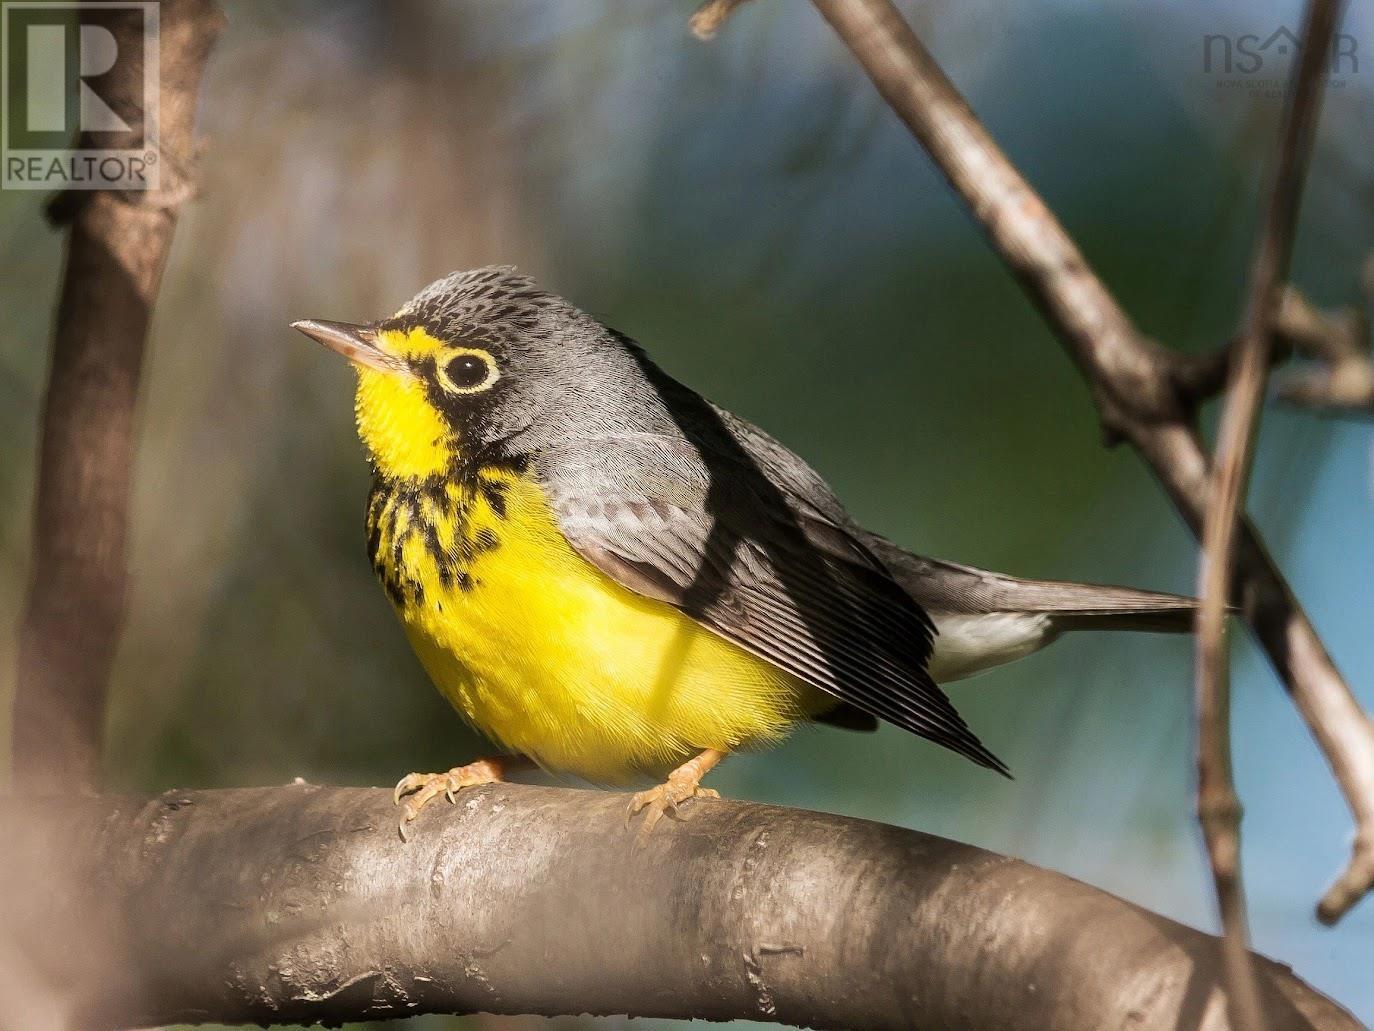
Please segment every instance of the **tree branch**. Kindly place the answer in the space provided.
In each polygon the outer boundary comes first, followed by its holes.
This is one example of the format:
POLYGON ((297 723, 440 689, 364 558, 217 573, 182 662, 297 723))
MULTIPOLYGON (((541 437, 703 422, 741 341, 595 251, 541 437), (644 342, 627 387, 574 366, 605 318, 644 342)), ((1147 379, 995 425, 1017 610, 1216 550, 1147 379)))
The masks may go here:
POLYGON ((1286 376, 1278 389, 1278 397, 1290 403, 1368 418, 1374 416, 1374 360, 1371 356, 1369 312, 1374 305, 1374 255, 1364 263, 1361 278, 1361 306, 1326 312, 1318 311, 1302 293, 1291 287, 1284 294, 1279 317, 1280 329, 1291 341, 1295 351, 1313 362, 1315 367, 1286 376))
POLYGON ((1208 854, 1223 931, 1223 946, 1233 1022, 1239 1027, 1257 1031, 1267 1026, 1246 947, 1248 932, 1240 853, 1241 808, 1232 777, 1230 738, 1230 684, 1225 633, 1231 587, 1234 542, 1253 457, 1254 443, 1270 365, 1271 339, 1290 262, 1299 208, 1324 88, 1327 57, 1335 34, 1339 9, 1338 0, 1313 0, 1308 4, 1299 59, 1284 114, 1277 171, 1254 264, 1242 333, 1233 352, 1230 376, 1215 449, 1213 488, 1204 518, 1203 543, 1199 556, 1199 604, 1196 635, 1197 811, 1208 854))
POLYGON ((714 37, 724 23, 738 7, 743 6, 749 0, 705 0, 689 20, 689 28, 699 40, 708 41, 714 37))
MULTIPOLYGON (((177 207, 188 194, 196 100, 205 62, 223 23, 210 0, 168 0, 161 5, 160 188, 157 192, 70 192, 59 196, 48 210, 55 221, 71 223, 41 428, 30 585, 21 628, 13 729, 16 783, 31 787, 63 781, 93 787, 98 783, 107 685, 125 609, 127 513, 133 456, 134 415, 147 329, 175 227, 177 207)), ((143 122, 143 62, 125 60, 109 75, 107 100, 136 131, 143 122)), ((110 23, 121 53, 137 53, 141 45, 141 25, 113 11, 110 23)))
MULTIPOLYGON (((1193 400, 1178 387, 1179 358, 1140 334, 1054 216, 1006 157, 889 0, 812 0, 855 55, 885 99, 923 145, 987 233, 996 251, 1014 272, 1087 379, 1109 440, 1128 439, 1146 460, 1194 533, 1200 536, 1209 487, 1207 458, 1194 425, 1193 400)), ((1318 905, 1318 917, 1328 922, 1338 919, 1374 885, 1374 730, 1251 524, 1243 519, 1237 537, 1236 574, 1244 616, 1286 686, 1332 768, 1357 824, 1352 862, 1318 905)))
MULTIPOLYGON (((1311 367, 1287 373, 1277 387, 1278 398, 1292 404, 1349 416, 1374 417, 1374 360, 1371 356, 1369 312, 1374 305, 1374 255, 1364 263, 1361 276, 1361 304, 1327 312, 1318 310, 1300 290, 1290 284, 1283 289, 1272 321, 1268 357, 1271 370, 1295 356, 1309 360, 1311 367)), ((1239 337, 1216 349, 1202 354, 1171 353, 1173 381, 1187 407, 1195 408, 1226 389, 1232 354, 1239 342, 1239 337)))
MULTIPOLYGON (((511 785, 471 789, 423 815, 408 846, 397 839, 391 797, 385 790, 299 787, 168 793, 153 799, 0 800, 0 955, 23 958, 0 1002, 0 1025, 46 1029, 15 1014, 54 1013, 75 1026, 129 1026, 184 1021, 329 1023, 433 1012, 578 1013, 760 1019, 824 1027, 947 1027, 1162 1028, 1219 1026, 1225 1015, 1215 940, 1081 883, 962 843, 839 816, 722 801, 698 801, 636 849, 621 794, 511 785)), ((1260 988, 1275 1027, 1355 1029, 1355 1019, 1277 964, 1259 959, 1260 988)))

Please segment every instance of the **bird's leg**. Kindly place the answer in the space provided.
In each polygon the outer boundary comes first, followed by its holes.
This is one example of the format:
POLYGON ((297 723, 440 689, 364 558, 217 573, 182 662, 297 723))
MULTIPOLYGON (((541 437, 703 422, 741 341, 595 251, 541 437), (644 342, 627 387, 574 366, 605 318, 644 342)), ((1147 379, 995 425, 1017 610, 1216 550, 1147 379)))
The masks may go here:
POLYGON ((697 797, 720 798, 719 793, 713 789, 700 787, 700 780, 725 757, 726 751, 708 748, 670 773, 665 783, 635 794, 629 803, 627 818, 647 809, 638 837, 639 843, 643 843, 659 821, 668 813, 676 816, 679 805, 689 799, 697 797))
POLYGON ((455 803, 455 793, 464 788, 503 781, 509 772, 531 766, 531 760, 522 756, 502 756, 479 760, 443 773, 411 773, 400 780, 393 791, 396 805, 406 798, 398 829, 402 840, 408 840, 407 827, 430 801, 442 795, 451 803, 455 803))

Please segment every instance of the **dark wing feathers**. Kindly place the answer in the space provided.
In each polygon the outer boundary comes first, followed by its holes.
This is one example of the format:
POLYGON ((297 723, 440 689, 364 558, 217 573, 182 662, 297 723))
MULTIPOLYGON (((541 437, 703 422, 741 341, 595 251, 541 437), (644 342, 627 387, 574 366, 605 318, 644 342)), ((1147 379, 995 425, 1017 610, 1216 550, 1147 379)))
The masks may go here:
POLYGON ((796 498, 793 483, 763 465, 777 457, 710 438, 687 440, 670 435, 632 434, 601 441, 586 441, 538 461, 539 472, 564 535, 577 552, 627 588, 675 606, 716 633, 852 707, 944 745, 1004 774, 1005 766, 979 742, 926 671, 934 630, 931 620, 858 538, 826 510, 828 490, 817 505, 811 497, 796 498))
POLYGON ((839 703, 835 708, 814 718, 815 722, 861 732, 874 732, 878 726, 878 720, 873 715, 846 703, 839 703))

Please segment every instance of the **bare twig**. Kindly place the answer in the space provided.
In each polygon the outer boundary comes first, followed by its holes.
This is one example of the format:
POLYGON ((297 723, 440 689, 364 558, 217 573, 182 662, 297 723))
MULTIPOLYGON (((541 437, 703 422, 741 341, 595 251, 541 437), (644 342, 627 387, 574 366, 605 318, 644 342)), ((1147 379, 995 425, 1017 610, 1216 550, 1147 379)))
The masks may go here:
POLYGON ((1374 360, 1371 356, 1371 343, 1369 313, 1374 304, 1374 255, 1365 263, 1361 279, 1362 305, 1331 312, 1320 312, 1298 291, 1291 287, 1285 292, 1279 316, 1280 330, 1288 335, 1298 353, 1312 361, 1314 367, 1287 375, 1277 389, 1279 397, 1293 404, 1366 417, 1374 416, 1374 360))
MULTIPOLYGON (((1286 373, 1276 389, 1277 396, 1288 403, 1353 416, 1374 417, 1374 359, 1371 355, 1369 312, 1374 303, 1374 256, 1365 263, 1362 281, 1362 307, 1351 306, 1332 311, 1319 311, 1301 291, 1291 285, 1284 288, 1271 328, 1268 357, 1271 370, 1295 357, 1307 360, 1311 366, 1286 373)), ((1218 348, 1199 354, 1172 353, 1170 359, 1174 383, 1186 405, 1197 407, 1226 389, 1233 351, 1239 344, 1239 337, 1218 348)))
POLYGON ((1196 636, 1197 810, 1210 862, 1223 930, 1223 948, 1234 1025, 1247 1029, 1262 1029, 1266 1024, 1246 946, 1248 935, 1240 852, 1241 808, 1232 777, 1230 738, 1230 685, 1225 632, 1234 546, 1269 369, 1271 336, 1289 267, 1299 208, 1324 86, 1327 56, 1336 31, 1338 0, 1311 0, 1307 9, 1300 54, 1280 136, 1278 166, 1255 259, 1241 337, 1235 346, 1213 465, 1213 486, 1204 519, 1203 542, 1199 557, 1199 605, 1196 636))
MULTIPOLYGON (((72 222, 42 420, 30 586, 21 631, 13 733, 16 782, 31 787, 60 781, 90 787, 98 783, 106 689, 125 608, 127 512, 133 452, 134 415, 146 333, 176 222, 175 202, 187 193, 187 180, 176 172, 190 166, 196 97, 206 61, 222 22, 210 0, 169 0, 161 5, 160 190, 155 193, 67 193, 50 207, 51 218, 72 222)), ((142 124, 142 62, 122 61, 111 74, 107 96, 113 108, 136 129, 142 124)), ((133 21, 115 14, 110 27, 120 41, 120 53, 135 53, 133 21)))
MULTIPOLYGON (((1200 536, 1209 487, 1207 458, 1195 428, 1192 400, 1177 388, 1175 357, 1140 334, 1059 223, 1005 156, 889 0, 813 0, 815 5, 854 53, 883 96, 932 156, 1049 322, 1088 381, 1109 439, 1127 438, 1146 459, 1194 533, 1200 536)), ((1241 523, 1237 541, 1236 572, 1243 614, 1283 680, 1329 763, 1356 820, 1353 861, 1317 908, 1320 919, 1335 921, 1374 884, 1374 729, 1248 520, 1241 523)))
MULTIPOLYGON (((0 993, 0 1026, 43 1005, 72 1014, 69 1026, 101 1027, 191 1022, 336 1023, 437 1012, 590 1013, 761 1020, 817 1027, 1043 1027, 1060 1029, 1222 1027, 1226 1017, 1215 939, 1063 876, 969 846, 916 832, 832 815, 725 801, 698 801, 636 849, 620 794, 512 785, 471 789, 422 815, 408 846, 397 839, 390 791, 302 786, 232 791, 173 792, 154 799, 0 800, 0 954, 26 957, 18 993, 0 993)), ((1257 959, 1264 1000, 1276 1028, 1354 1029, 1356 1020, 1275 962, 1257 959)))
POLYGON ((689 20, 689 28, 699 40, 708 41, 714 37, 725 22, 737 8, 744 5, 749 0, 705 0, 689 20))
POLYGON ((1135 421, 1181 416, 1171 382, 1160 375, 1162 349, 1144 339, 1089 266, 1087 260, 1029 184, 1019 174, 889 0, 817 0, 815 5, 855 54, 885 99, 934 159, 949 181, 970 207, 996 248, 1062 339, 1094 388, 1105 430, 1114 438, 1135 421))

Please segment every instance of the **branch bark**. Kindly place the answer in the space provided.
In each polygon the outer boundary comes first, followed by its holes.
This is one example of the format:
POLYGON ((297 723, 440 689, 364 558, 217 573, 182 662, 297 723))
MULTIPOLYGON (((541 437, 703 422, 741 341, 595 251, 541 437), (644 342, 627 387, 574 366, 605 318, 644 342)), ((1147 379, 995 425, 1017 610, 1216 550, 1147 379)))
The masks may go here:
MULTIPOLYGON (((698 801, 636 849, 621 794, 512 785, 470 789, 420 818, 409 845, 398 841, 389 791, 301 786, 165 794, 157 798, 0 799, 0 955, 22 958, 24 965, 0 964, 13 983, 0 994, 0 1024, 42 1031, 69 1026, 129 1026, 184 1021, 329 1023, 436 1012, 578 1013, 760 1019, 824 1027, 1053 1027, 1061 1029, 1223 1027, 1225 1014, 1216 940, 1064 876, 969 846, 910 831, 842 817, 724 801, 698 801)), ((1274 962, 1256 959, 1264 1001, 1276 1028, 1358 1028, 1354 1018, 1274 962)))
POLYGON ((1204 517, 1203 542, 1199 557, 1199 604, 1196 635, 1197 811, 1208 854, 1223 933, 1223 948, 1233 1022, 1239 1027, 1261 1031, 1266 1023, 1247 949, 1248 930, 1240 853, 1241 806, 1233 782, 1230 741, 1230 678, 1225 633, 1232 584, 1234 543, 1253 459, 1254 443, 1270 368, 1272 339, 1289 269, 1303 187, 1320 110, 1328 54, 1334 39, 1340 4, 1335 0, 1311 0, 1307 7, 1300 53, 1284 114, 1277 168, 1254 264, 1242 333, 1235 347, 1215 451, 1213 487, 1204 517))
MULTIPOLYGON (((1065 230, 997 145, 889 0, 812 0, 817 8, 855 55, 885 99, 930 154, 1059 337, 1088 382, 1109 442, 1127 438, 1147 461, 1193 532, 1200 538, 1209 491, 1209 464, 1195 425, 1194 398, 1180 383, 1181 358, 1142 335, 1093 271, 1065 230)), ((1252 525, 1242 518, 1237 537, 1235 564, 1242 612, 1328 760, 1356 821, 1352 860, 1318 905, 1318 918, 1333 923, 1374 886, 1374 725, 1359 705, 1252 525)))
MULTIPOLYGON (((125 610, 127 514, 133 456, 134 412, 151 309, 159 287, 181 202, 189 195, 196 100, 204 68, 222 21, 210 0, 168 0, 161 5, 160 188, 157 192, 68 192, 48 208, 53 221, 71 224, 41 426, 30 585, 21 627, 13 728, 16 783, 29 787, 60 781, 89 788, 98 784, 106 691, 125 610)), ((109 76, 107 101, 136 130, 144 121, 142 60, 122 60, 109 76)), ((109 24, 123 55, 141 52, 141 28, 122 12, 111 12, 109 24)))

